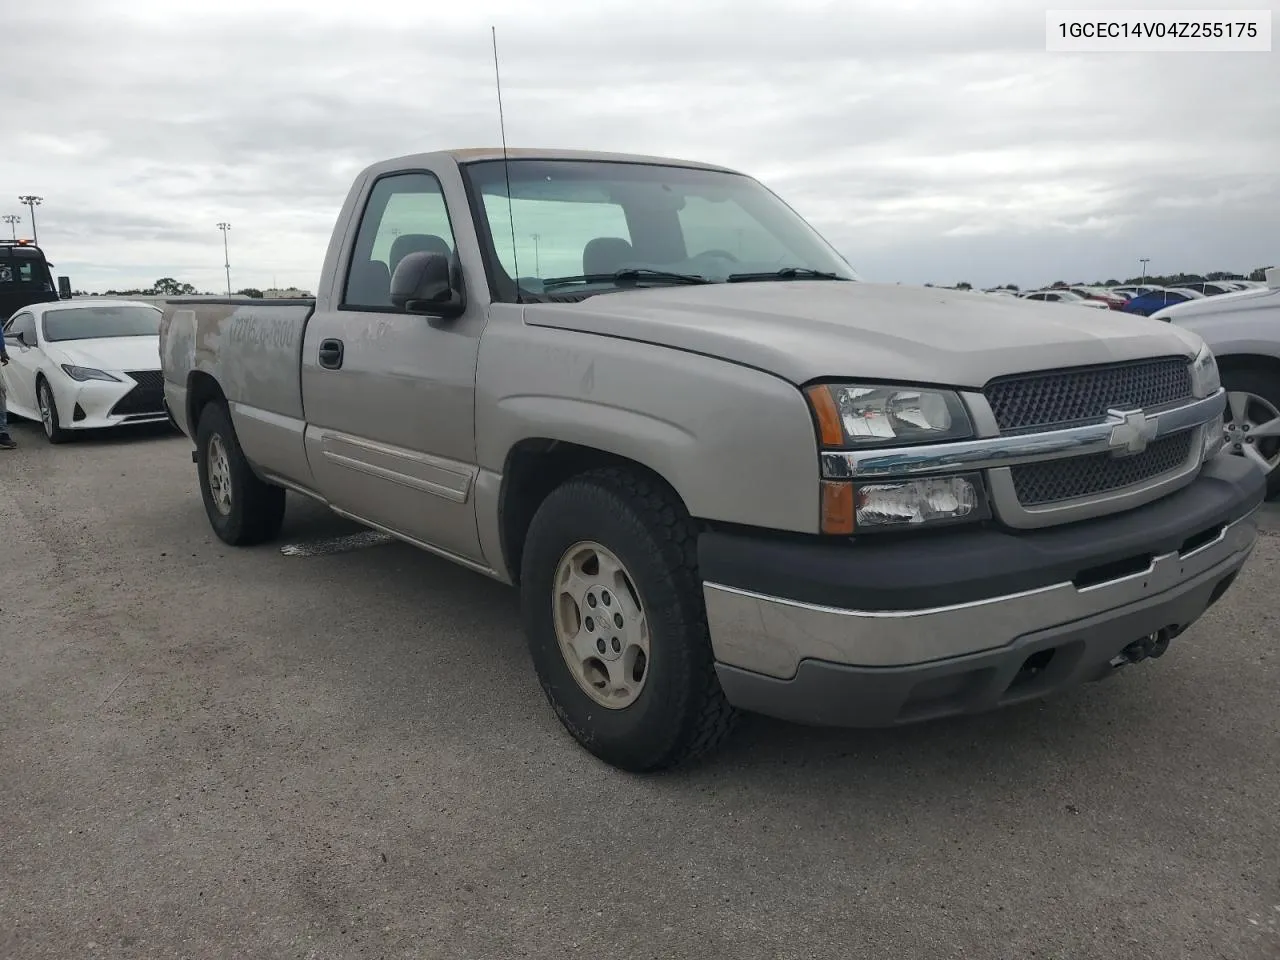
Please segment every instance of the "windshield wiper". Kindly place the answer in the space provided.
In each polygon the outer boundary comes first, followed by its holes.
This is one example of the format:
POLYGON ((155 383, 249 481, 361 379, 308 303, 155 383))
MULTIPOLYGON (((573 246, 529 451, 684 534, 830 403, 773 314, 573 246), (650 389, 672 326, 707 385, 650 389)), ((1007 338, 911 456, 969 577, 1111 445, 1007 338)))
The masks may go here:
POLYGON ((785 267, 773 272, 736 273, 728 275, 726 282, 742 282, 768 280, 809 279, 828 280, 848 280, 835 273, 820 271, 804 267, 785 267))
POLYGON ((601 273, 543 279, 542 283, 544 288, 575 283, 601 283, 605 282, 624 283, 633 283, 643 280, 662 280, 686 284, 704 284, 712 282, 705 277, 647 268, 624 268, 611 273, 601 273))

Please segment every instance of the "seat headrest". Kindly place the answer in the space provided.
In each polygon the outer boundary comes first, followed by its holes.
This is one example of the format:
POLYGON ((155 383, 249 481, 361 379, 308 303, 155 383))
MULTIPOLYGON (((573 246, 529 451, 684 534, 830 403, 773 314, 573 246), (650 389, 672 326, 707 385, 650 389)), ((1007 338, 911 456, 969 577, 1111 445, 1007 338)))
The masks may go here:
POLYGON ((391 247, 389 269, 393 274, 401 259, 410 253, 417 252, 438 253, 447 257, 451 256, 452 251, 447 242, 441 236, 424 234, 403 234, 396 238, 391 247))
POLYGON ((583 252, 583 274, 610 274, 621 268, 625 261, 634 257, 634 249, 629 241, 615 237, 598 237, 589 241, 585 246, 583 252))
POLYGON ((390 306, 390 273, 385 263, 379 260, 354 264, 350 273, 345 302, 358 306, 390 306))

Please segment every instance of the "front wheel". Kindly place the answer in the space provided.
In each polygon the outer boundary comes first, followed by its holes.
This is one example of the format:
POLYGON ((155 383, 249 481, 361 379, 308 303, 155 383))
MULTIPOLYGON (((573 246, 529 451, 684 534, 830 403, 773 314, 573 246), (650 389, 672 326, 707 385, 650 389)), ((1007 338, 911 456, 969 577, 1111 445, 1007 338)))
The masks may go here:
POLYGON ((535 514, 526 539, 521 566, 521 595, 525 629, 534 666, 546 696, 566 729, 590 752, 615 767, 637 773, 671 767, 709 752, 730 733, 736 713, 725 699, 716 676, 696 563, 696 533, 681 503, 654 482, 625 470, 603 469, 570 480, 550 494, 535 514))
POLYGON ((1228 397, 1228 411, 1226 417, 1226 451, 1245 457, 1255 463, 1267 475, 1267 498, 1273 499, 1280 495, 1280 377, 1261 369, 1246 368, 1223 371, 1222 378, 1228 397))
POLYGON ((37 391, 37 401, 42 424, 46 437, 50 443, 57 444, 65 442, 67 438, 67 433, 61 426, 55 399, 51 388, 47 380, 42 377, 39 381, 37 391))
POLYGON ((272 540, 279 534, 285 512, 285 492, 283 488, 264 482, 254 474, 240 447, 227 410, 221 404, 213 403, 205 406, 200 415, 196 433, 198 477, 205 508, 211 525, 220 539, 233 546, 249 546, 272 540))

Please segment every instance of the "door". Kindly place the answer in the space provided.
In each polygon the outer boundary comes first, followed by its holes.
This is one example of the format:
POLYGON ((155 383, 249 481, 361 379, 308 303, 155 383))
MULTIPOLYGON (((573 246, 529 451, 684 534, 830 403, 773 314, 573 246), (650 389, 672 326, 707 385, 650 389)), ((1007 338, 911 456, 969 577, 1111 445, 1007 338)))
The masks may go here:
POLYGON ((390 305, 390 278, 400 260, 411 251, 436 251, 452 256, 456 244, 441 180, 426 170, 383 175, 369 189, 344 277, 330 296, 337 309, 318 312, 308 323, 304 337, 302 382, 308 458, 319 490, 337 509, 473 562, 482 562, 474 508, 474 485, 477 472, 474 436, 474 380, 478 346, 486 311, 475 291, 468 291, 468 312, 449 321, 406 313, 390 305))
POLYGON ((6 349, 11 363, 3 369, 7 394, 6 404, 10 410, 29 416, 36 416, 35 378, 42 354, 38 348, 30 345, 37 343, 35 319, 31 313, 26 312, 15 315, 4 331, 6 349), (23 336, 26 346, 18 341, 19 334, 23 336))

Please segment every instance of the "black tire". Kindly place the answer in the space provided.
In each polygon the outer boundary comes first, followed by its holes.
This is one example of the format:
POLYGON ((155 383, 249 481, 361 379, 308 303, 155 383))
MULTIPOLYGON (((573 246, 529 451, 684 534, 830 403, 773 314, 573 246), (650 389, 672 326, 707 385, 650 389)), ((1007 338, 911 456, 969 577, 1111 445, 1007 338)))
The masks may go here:
MULTIPOLYGON (((1276 410, 1280 412, 1280 376, 1267 370, 1254 367, 1236 367, 1223 370, 1221 376, 1223 385, 1228 392, 1244 392, 1252 394, 1266 401, 1276 410)), ((1267 479, 1267 500, 1273 500, 1280 496, 1280 467, 1270 470, 1267 479)), ((1272 457, 1280 446, 1280 439, 1268 438, 1261 446, 1262 451, 1272 457)), ((1228 408, 1227 419, 1231 419, 1231 412, 1228 408)))
POLYGON ((200 412, 196 434, 198 478, 203 501, 211 525, 220 539, 233 546, 249 546, 271 541, 279 535, 285 513, 285 489, 265 482, 254 474, 239 445, 228 411, 221 403, 209 403, 200 412), (228 467, 230 499, 229 509, 224 513, 215 502, 210 482, 210 456, 216 440, 225 452, 228 467))
POLYGON ((681 503, 660 485, 627 470, 607 468, 575 477, 553 491, 539 507, 528 531, 521 562, 521 601, 528 646, 543 691, 565 728, 583 747, 610 765, 631 772, 647 772, 672 767, 709 753, 730 734, 738 714, 725 699, 716 675, 697 566, 696 531, 681 503), (583 541, 594 541, 614 554, 628 570, 648 620, 650 653, 644 685, 634 702, 618 710, 601 706, 580 687, 561 652, 554 621, 554 577, 567 549, 583 541))
POLYGON ((43 410, 38 410, 41 414, 41 421, 47 440, 52 444, 60 444, 65 442, 69 439, 68 432, 61 427, 60 420, 55 398, 47 380, 41 376, 37 381, 38 406, 47 403, 49 417, 45 419, 43 410))

